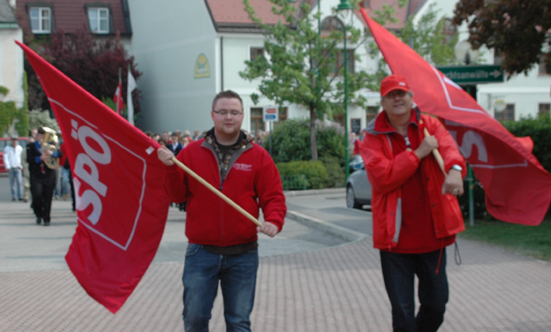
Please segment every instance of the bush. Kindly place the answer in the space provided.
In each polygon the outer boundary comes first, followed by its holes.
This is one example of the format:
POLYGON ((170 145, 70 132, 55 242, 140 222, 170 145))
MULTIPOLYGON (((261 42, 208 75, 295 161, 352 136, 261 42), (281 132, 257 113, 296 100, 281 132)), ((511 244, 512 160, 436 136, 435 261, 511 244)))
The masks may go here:
MULTIPOLYGON (((303 161, 311 160, 309 123, 307 120, 293 119, 278 123, 271 135, 271 143, 269 138, 264 140, 264 146, 270 152, 270 143, 272 150, 272 157, 276 163, 280 162, 303 161)), ((325 124, 316 120, 316 132, 318 156, 321 161, 325 156, 333 157, 339 160, 343 160, 345 151, 344 130, 339 124, 335 123, 325 124)))
POLYGON ((326 187, 331 188, 344 188, 345 184, 345 175, 343 171, 342 172, 342 167, 339 161, 336 157, 328 156, 324 156, 320 160, 325 167, 329 178, 326 187))
POLYGON ((278 169, 283 182, 284 182, 284 189, 288 190, 288 186, 285 185, 289 181, 288 178, 294 176, 305 175, 306 181, 306 189, 320 189, 325 187, 329 181, 329 177, 325 168, 325 167, 321 161, 292 161, 294 162, 282 163, 275 163, 278 169))
POLYGON ((547 171, 551 173, 551 144, 548 143, 551 142, 551 119, 548 114, 534 118, 530 117, 522 119, 518 121, 508 121, 503 123, 507 130, 517 137, 530 136, 534 143, 533 154, 547 171))

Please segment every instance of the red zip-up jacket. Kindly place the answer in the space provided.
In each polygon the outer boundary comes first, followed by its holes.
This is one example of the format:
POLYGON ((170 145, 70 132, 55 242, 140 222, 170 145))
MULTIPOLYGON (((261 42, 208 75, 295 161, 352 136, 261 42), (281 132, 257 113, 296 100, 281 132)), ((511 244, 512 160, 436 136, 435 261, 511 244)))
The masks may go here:
MULTIPOLYGON (((394 156, 388 134, 375 131, 375 122, 385 114, 381 113, 369 125, 365 130, 366 135, 360 147, 361 153, 372 189, 373 240, 375 248, 392 251, 397 245, 401 224, 401 189, 404 183, 414 174, 418 167, 422 168, 428 179, 426 186, 434 228, 434 235, 438 240, 457 234, 465 229, 464 223, 458 202, 455 196, 448 194, 442 195, 441 191, 445 178, 432 154, 426 157, 427 161, 422 163, 412 150, 406 150, 394 156)), ((438 149, 444 160, 444 166, 446 171, 456 164, 462 167, 464 177, 466 168, 464 159, 461 155, 454 140, 437 118, 422 114, 420 116, 424 123, 415 128, 416 135, 421 135, 420 140, 424 137, 423 131, 426 126, 431 135, 435 135, 439 145, 438 149)), ((418 241, 422 243, 425 239, 419 237, 418 241)))
MULTIPOLYGON (((251 142, 241 149, 235 151, 229 166, 227 176, 222 184, 217 160, 214 148, 204 138, 191 143, 178 154, 177 159, 183 163, 205 180, 219 190, 234 202, 256 218, 259 216, 259 207, 263 212, 264 220, 271 222, 281 230, 287 210, 279 173, 271 157, 265 149, 251 142)), ((190 243, 225 247, 240 244, 252 242, 257 240, 257 226, 235 209, 177 166, 173 165, 167 167, 165 186, 172 202, 178 202, 187 201, 186 218, 186 235, 190 243)))

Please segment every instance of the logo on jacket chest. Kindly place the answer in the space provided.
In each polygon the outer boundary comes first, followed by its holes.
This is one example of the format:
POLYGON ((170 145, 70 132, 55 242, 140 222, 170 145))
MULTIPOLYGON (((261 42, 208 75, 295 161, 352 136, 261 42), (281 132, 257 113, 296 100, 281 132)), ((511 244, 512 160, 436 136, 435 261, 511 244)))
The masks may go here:
POLYGON ((244 171, 251 172, 252 170, 252 164, 235 163, 233 166, 233 168, 240 171, 244 171))

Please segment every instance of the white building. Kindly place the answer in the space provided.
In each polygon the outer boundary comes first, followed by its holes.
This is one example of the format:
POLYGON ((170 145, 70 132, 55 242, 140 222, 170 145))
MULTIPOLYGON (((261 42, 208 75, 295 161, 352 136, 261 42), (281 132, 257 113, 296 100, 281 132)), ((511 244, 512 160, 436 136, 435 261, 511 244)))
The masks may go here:
MULTIPOLYGON (((130 7, 134 31, 130 51, 135 57, 143 76, 138 83, 144 97, 141 104, 143 117, 136 125, 142 129, 156 132, 180 130, 205 130, 213 127, 210 117, 211 103, 214 95, 223 90, 232 89, 243 97, 245 117, 242 128, 249 131, 268 130, 268 126, 262 122, 262 107, 273 104, 268 100, 263 99, 255 106, 250 97, 253 93, 259 94, 257 88, 259 81, 248 81, 241 78, 239 72, 245 70, 245 61, 263 52, 264 38, 257 27, 250 21, 241 0, 167 1, 131 0, 130 7)), ((368 110, 350 104, 348 115, 350 130, 364 128, 368 119, 372 117, 378 108, 380 98, 378 92, 358 91, 368 98, 368 110)), ((347 45, 349 50, 355 48, 360 60, 354 63, 355 71, 364 70, 370 72, 375 71, 376 61, 369 57, 365 43, 361 45, 347 45)), ((276 23, 280 19, 271 13, 271 5, 268 0, 250 0, 257 13, 264 23, 276 23)), ((397 11, 400 23, 388 25, 388 28, 400 28, 406 20, 420 5, 420 1, 411 1, 409 5, 397 11)), ((288 105, 284 113, 279 115, 281 119, 310 117, 308 110, 294 105, 288 105)), ((331 11, 338 6, 340 0, 320 0, 322 22, 335 14, 331 11)), ((380 0, 363 2, 369 12, 381 7, 383 3, 397 3, 397 0, 389 1, 380 0)), ((364 30, 365 24, 360 16, 354 15, 354 27, 364 30)), ((318 11, 317 0, 308 0, 312 3, 311 16, 318 11)), ((343 115, 335 119, 344 124, 343 115)))
POLYGON ((22 108, 24 101, 23 76, 24 71, 23 60, 23 54, 22 50, 14 41, 22 42, 23 36, 22 30, 18 23, 12 6, 15 6, 15 1, 0 0, 0 85, 9 89, 9 93, 5 96, 0 96, 0 101, 15 101, 17 107, 22 108))
MULTIPOLYGON (((502 120, 518 120, 524 117, 537 117, 539 113, 549 113, 551 108, 551 75, 545 71, 544 65, 535 65, 528 75, 520 74, 516 75, 502 83, 481 84, 477 86, 477 101, 484 109, 497 119, 502 120), (496 106, 504 103, 505 109, 501 111, 497 111, 496 106)), ((421 17, 428 9, 432 3, 436 3, 436 8, 440 9, 439 15, 449 18, 453 17, 453 11, 458 1, 442 0, 426 0, 418 11, 416 18, 421 17)), ((494 57, 494 51, 483 48, 481 50, 481 64, 500 64, 500 57, 494 57)), ((465 23, 458 29, 459 37, 459 41, 467 40, 468 36, 467 25, 465 23)))

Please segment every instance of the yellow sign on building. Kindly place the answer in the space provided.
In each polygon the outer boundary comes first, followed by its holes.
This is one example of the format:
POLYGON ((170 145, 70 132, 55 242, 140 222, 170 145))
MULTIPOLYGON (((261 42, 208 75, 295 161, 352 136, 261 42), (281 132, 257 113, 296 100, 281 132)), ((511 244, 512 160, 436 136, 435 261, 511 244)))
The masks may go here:
POLYGON ((195 78, 201 78, 210 77, 210 69, 209 64, 207 58, 204 54, 200 54, 197 59, 196 61, 194 75, 195 78))

